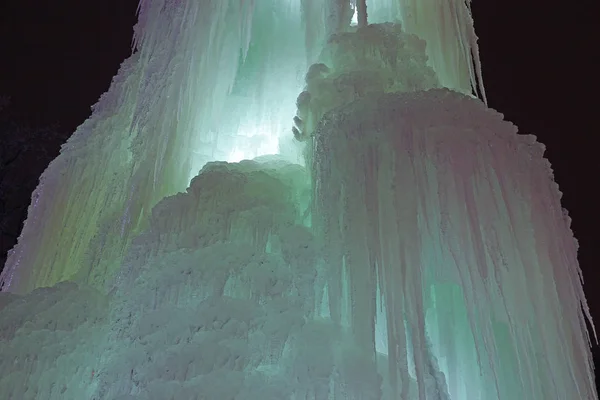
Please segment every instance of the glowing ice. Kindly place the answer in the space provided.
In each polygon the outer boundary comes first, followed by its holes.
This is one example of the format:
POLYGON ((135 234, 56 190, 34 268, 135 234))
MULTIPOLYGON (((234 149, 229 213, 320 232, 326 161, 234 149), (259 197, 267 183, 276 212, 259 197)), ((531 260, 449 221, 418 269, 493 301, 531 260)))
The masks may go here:
POLYGON ((589 318, 576 261, 576 246, 542 147, 533 137, 517 135, 516 128, 471 95, 481 77, 468 1, 216 0, 141 0, 135 54, 124 63, 113 84, 43 176, 34 196, 23 232, 0 279, 0 394, 7 399, 338 399, 433 400, 596 399, 585 318, 589 318))

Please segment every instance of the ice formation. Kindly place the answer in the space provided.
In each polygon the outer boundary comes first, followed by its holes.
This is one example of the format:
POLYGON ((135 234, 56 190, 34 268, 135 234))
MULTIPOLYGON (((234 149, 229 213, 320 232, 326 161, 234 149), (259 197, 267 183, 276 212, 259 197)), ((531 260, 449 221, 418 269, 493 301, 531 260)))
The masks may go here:
POLYGON ((22 235, 0 278, 0 397, 9 400, 41 399, 308 400, 372 399, 391 400, 597 400, 586 323, 589 316, 576 257, 577 247, 542 145, 532 136, 518 135, 515 127, 485 105, 469 0, 301 0, 141 0, 134 55, 124 63, 112 86, 40 179, 22 235))

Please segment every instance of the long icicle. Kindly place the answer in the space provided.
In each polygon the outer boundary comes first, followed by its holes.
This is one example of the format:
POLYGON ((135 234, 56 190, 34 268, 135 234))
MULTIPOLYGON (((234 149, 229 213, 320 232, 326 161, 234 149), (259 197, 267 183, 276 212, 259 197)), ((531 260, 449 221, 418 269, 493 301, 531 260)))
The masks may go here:
POLYGON ((368 25, 367 3, 366 0, 358 0, 357 5, 357 6, 358 28, 365 27, 368 25))

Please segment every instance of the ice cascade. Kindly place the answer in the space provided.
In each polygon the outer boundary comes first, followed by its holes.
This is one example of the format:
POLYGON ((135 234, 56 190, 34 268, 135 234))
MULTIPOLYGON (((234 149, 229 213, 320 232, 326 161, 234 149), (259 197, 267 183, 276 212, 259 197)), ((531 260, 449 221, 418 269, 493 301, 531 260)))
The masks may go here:
POLYGON ((0 277, 0 398, 10 400, 165 400, 364 400, 597 400, 586 320, 591 322, 577 261, 577 246, 543 147, 533 136, 517 134, 517 128, 486 107, 469 0, 205 0, 141 0, 132 57, 126 61, 89 119, 72 136, 43 175, 33 197, 23 232, 0 277))

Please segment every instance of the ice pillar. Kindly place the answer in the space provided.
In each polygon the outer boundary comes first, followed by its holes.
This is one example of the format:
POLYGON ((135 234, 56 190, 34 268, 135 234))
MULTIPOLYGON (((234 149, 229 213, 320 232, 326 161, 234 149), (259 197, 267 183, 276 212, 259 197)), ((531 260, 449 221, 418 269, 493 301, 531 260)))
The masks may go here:
POLYGON ((481 80, 469 1, 371 0, 357 4, 368 10, 369 22, 399 22, 355 28, 343 25, 358 2, 331 0, 210 1, 142 0, 135 39, 136 53, 125 63, 111 87, 41 178, 22 234, 0 279, 4 291, 22 293, 70 279, 112 293, 108 296, 69 282, 33 292, 29 297, 2 296, 5 347, 14 353, 0 365, 21 380, 3 379, 3 391, 16 398, 52 393, 51 397, 124 399, 162 396, 248 399, 372 399, 432 400, 596 399, 585 319, 589 318, 576 259, 576 246, 541 144, 524 135, 470 94, 481 80), (209 164, 184 194, 189 180, 206 161, 261 155, 285 134, 306 69, 305 90, 298 99, 295 135, 305 142, 312 189, 307 196, 305 170, 282 163, 209 164), (59 347, 36 346, 36 355, 21 351, 33 343, 62 343, 59 347), (73 318, 56 304, 82 305, 73 318), (56 361, 58 350, 67 369, 45 368, 56 361), (33 323, 22 317, 26 311, 37 316, 33 323), (58 338, 71 331, 64 345, 58 338))
POLYGON ((560 194, 548 162, 543 157, 544 147, 532 136, 518 135, 515 127, 478 101, 447 90, 369 96, 326 114, 315 132, 312 172, 314 183, 314 224, 328 251, 329 268, 334 268, 328 287, 332 316, 345 307, 348 314, 336 317, 348 324, 364 347, 375 347, 388 358, 393 398, 407 399, 596 399, 588 337, 581 305, 589 318, 576 258, 577 245, 569 228, 569 219, 560 206, 560 194))
POLYGON ((252 1, 142 1, 139 9, 139 21, 135 28, 134 55, 124 63, 109 90, 94 107, 92 117, 82 124, 63 147, 60 156, 49 165, 33 195, 26 222, 17 246, 12 250, 0 280, 2 289, 20 293, 66 280, 74 280, 102 288, 114 273, 132 234, 146 227, 150 209, 163 197, 183 190, 206 162, 217 160, 234 161, 277 152, 279 137, 289 132, 289 120, 294 110, 294 99, 301 88, 302 76, 306 70, 305 31, 298 2, 273 0, 256 3, 252 1))
MULTIPOLYGON (((4 290, 23 292, 72 278, 101 287, 115 268, 132 233, 142 228, 152 206, 163 197, 184 189, 205 162, 218 159, 234 160, 274 152, 287 126, 283 124, 293 112, 293 98, 299 89, 307 64, 314 62, 330 34, 346 30, 356 1, 331 0, 203 1, 141 0, 139 8, 139 21, 135 29, 134 54, 122 67, 110 88, 94 108, 92 117, 81 126, 63 148, 61 154, 42 175, 39 186, 34 193, 26 222, 18 244, 10 255, 0 281, 4 290)), ((478 65, 476 42, 467 2, 455 1, 450 3, 370 0, 357 4, 369 10, 369 22, 402 21, 410 32, 417 33, 428 41, 432 63, 443 85, 469 93, 475 81, 472 65, 478 65)))

